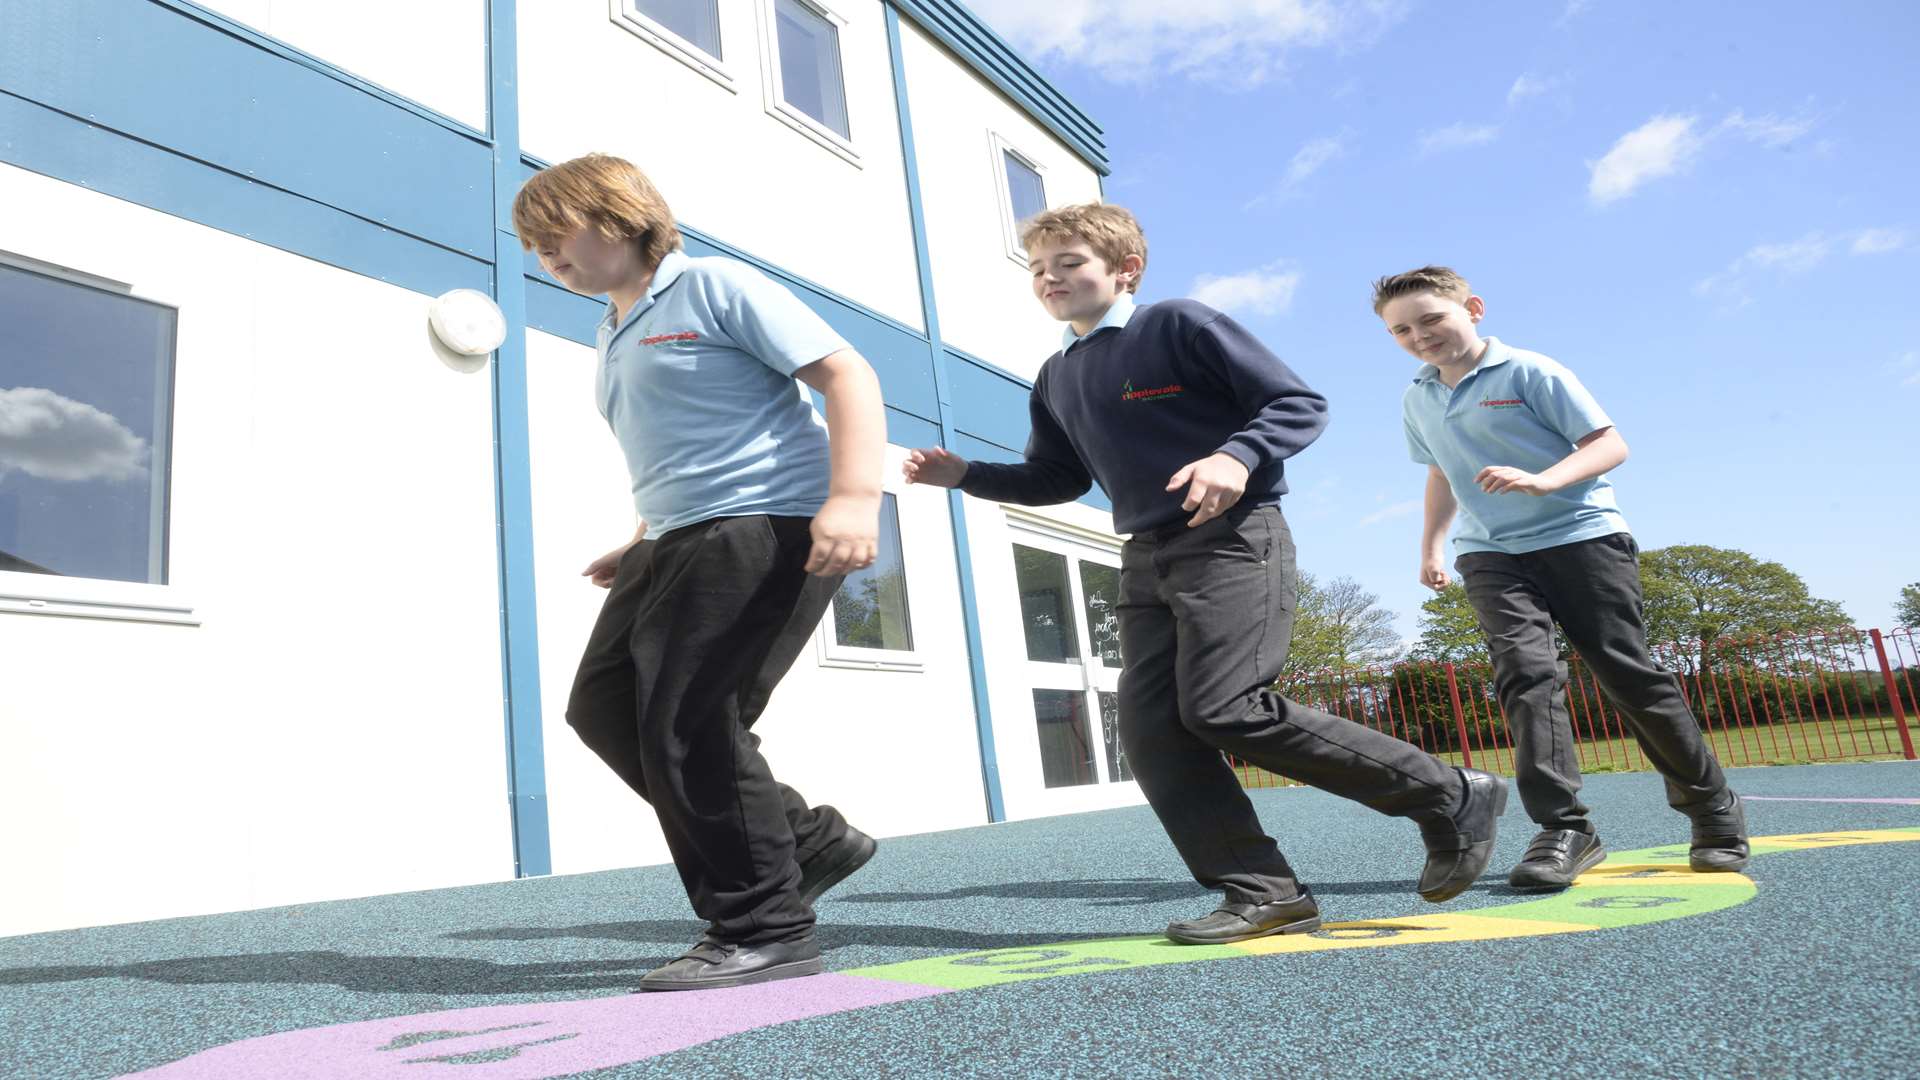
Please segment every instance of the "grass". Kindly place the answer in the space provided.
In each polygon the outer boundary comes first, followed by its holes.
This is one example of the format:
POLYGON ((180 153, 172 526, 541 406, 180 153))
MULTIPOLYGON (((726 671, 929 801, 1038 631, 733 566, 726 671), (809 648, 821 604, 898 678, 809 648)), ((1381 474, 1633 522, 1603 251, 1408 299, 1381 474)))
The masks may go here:
MULTIPOLYGON (((1889 716, 1796 722, 1724 730, 1715 725, 1707 732, 1709 744, 1724 767, 1897 760, 1905 757, 1895 719, 1889 716)), ((1576 748, 1582 774, 1651 770, 1632 737, 1577 739, 1576 748)), ((1511 750, 1503 737, 1499 746, 1474 747, 1473 766, 1506 775, 1512 775, 1511 750)), ((1242 765, 1236 767, 1245 786, 1255 788, 1291 785, 1292 781, 1257 767, 1242 765)), ((1450 764, 1463 765, 1467 756, 1454 750, 1436 755, 1450 764)), ((1909 715, 1908 728, 1920 746, 1920 721, 1909 715)))

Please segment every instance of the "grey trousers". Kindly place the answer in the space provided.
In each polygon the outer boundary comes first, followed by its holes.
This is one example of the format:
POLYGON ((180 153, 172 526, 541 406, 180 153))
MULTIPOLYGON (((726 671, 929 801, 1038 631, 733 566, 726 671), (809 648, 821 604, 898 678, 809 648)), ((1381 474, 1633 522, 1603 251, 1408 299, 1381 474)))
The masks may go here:
POLYGON ((1295 896, 1298 881, 1274 840, 1265 834, 1249 799, 1221 752, 1362 803, 1383 813, 1426 822, 1447 819, 1458 809, 1462 786, 1457 773, 1438 759, 1399 739, 1277 695, 1269 687, 1283 666, 1290 646, 1295 602, 1295 555, 1292 537, 1277 506, 1239 507, 1194 529, 1181 524, 1132 537, 1123 548, 1118 614, 1124 665, 1119 682, 1120 735, 1136 780, 1196 881, 1242 903, 1295 896))
POLYGON ((1645 636, 1636 543, 1629 533, 1616 534, 1521 554, 1474 552, 1461 555, 1455 563, 1492 653, 1496 691, 1513 735, 1517 789, 1529 816, 1543 828, 1591 831, 1587 807, 1578 796, 1581 784, 1566 696, 1567 666, 1556 650, 1552 624, 1558 622, 1570 644, 1588 666, 1608 699, 1626 720, 1646 756, 1664 778, 1670 805, 1691 817, 1702 816, 1727 789, 1727 782, 1687 705, 1677 678, 1651 660, 1645 636))

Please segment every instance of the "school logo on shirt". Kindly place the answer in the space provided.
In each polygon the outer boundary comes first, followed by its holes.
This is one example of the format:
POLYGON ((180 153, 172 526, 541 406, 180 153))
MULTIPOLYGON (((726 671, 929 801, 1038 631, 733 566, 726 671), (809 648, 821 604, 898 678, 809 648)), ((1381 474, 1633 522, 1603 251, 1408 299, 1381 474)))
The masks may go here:
POLYGON ((1122 401, 1153 401, 1169 399, 1179 396, 1184 392, 1184 387, 1178 383, 1156 388, 1135 390, 1130 379, 1123 386, 1122 401))
POLYGON ((698 340, 700 335, 690 331, 656 335, 643 338, 637 344, 644 346, 654 346, 668 343, 698 340))
POLYGON ((1523 407, 1526 403, 1521 399, 1483 399, 1478 405, 1483 408, 1510 409, 1523 407))

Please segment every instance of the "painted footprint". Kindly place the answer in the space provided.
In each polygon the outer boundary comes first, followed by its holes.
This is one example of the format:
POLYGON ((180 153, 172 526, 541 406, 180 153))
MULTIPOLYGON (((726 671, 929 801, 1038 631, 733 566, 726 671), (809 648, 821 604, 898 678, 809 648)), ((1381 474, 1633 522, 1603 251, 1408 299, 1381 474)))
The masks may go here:
MULTIPOLYGON (((1004 984, 1160 965, 1208 962, 1275 954, 1563 934, 1643 925, 1713 912, 1742 904, 1756 896, 1757 884, 1740 874, 1695 874, 1686 867, 1687 849, 1682 845, 1616 853, 1560 894, 1472 911, 1329 924, 1314 933, 1215 946, 1177 946, 1158 936, 1086 941, 933 957, 734 989, 664 994, 626 994, 581 1000, 467 1008, 279 1033, 226 1044, 132 1076, 157 1080, 318 1080, 348 1076, 364 1080, 539 1080, 631 1063, 750 1030, 835 1013, 1004 984)), ((1920 841, 1920 827, 1762 837, 1751 841, 1754 855, 1853 845, 1920 841)))

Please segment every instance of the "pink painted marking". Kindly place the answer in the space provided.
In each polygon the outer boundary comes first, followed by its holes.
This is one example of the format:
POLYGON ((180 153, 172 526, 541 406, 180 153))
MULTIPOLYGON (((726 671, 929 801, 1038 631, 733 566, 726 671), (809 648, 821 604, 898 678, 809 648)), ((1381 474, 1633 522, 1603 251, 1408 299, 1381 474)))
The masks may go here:
POLYGON ((850 976, 827 974, 732 989, 621 995, 580 1000, 466 1008, 279 1033, 227 1044, 130 1076, 158 1080, 332 1080, 343 1076, 362 1080, 540 1080, 629 1063, 753 1029, 826 1014, 947 993, 948 989, 850 976))
POLYGON ((1784 801, 1830 803, 1881 804, 1896 805, 1920 805, 1920 798, 1832 798, 1810 797, 1770 797, 1741 795, 1742 801, 1784 801))

